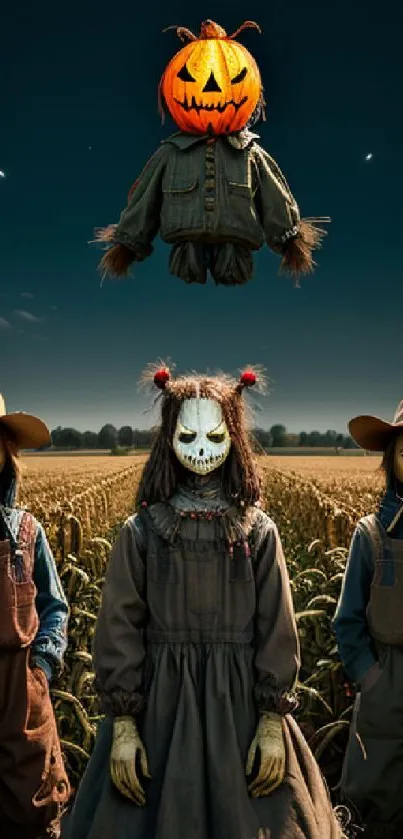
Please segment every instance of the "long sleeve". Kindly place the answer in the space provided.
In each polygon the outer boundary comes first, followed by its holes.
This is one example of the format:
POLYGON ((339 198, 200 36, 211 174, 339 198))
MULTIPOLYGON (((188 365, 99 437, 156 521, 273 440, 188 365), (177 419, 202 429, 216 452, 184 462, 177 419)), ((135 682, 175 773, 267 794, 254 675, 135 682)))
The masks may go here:
POLYGON ((128 204, 122 213, 113 235, 114 242, 126 246, 135 253, 136 259, 140 261, 149 255, 152 251, 151 243, 159 231, 160 225, 160 218, 163 194, 161 181, 169 151, 168 145, 162 145, 148 161, 139 177, 130 190, 128 204))
POLYGON ((55 562, 42 525, 37 522, 37 532, 35 544, 35 550, 33 578, 37 591, 36 600, 36 607, 39 619, 39 628, 32 646, 31 659, 43 669, 49 680, 62 669, 63 658, 67 645, 67 628, 69 613, 68 605, 57 571, 55 562))
POLYGON ((352 682, 360 683, 365 675, 376 662, 372 641, 367 624, 366 611, 370 596, 370 589, 374 568, 371 546, 362 529, 358 526, 353 534, 339 601, 332 624, 337 640, 339 654, 348 677, 352 682))
POLYGON ((300 666, 300 649, 288 573, 280 539, 277 529, 273 522, 268 521, 269 528, 257 555, 255 574, 257 601, 255 628, 255 666, 257 673, 257 681, 255 687, 255 698, 259 712, 272 711, 282 714, 287 713, 295 709, 298 703, 293 692, 300 666))
POLYGON ((139 542, 139 524, 136 516, 128 519, 123 526, 113 548, 103 588, 101 605, 96 626, 93 645, 93 662, 96 678, 95 685, 100 698, 102 712, 114 716, 128 714, 134 716, 144 709, 143 682, 143 665, 145 657, 145 647, 143 637, 143 630, 147 621, 148 612, 145 600, 145 567, 139 542))
POLYGON ((284 247, 290 239, 295 238, 298 233, 300 218, 298 206, 280 169, 276 163, 264 149, 255 143, 253 158, 255 165, 257 188, 255 199, 267 243, 272 249, 282 252, 284 247))

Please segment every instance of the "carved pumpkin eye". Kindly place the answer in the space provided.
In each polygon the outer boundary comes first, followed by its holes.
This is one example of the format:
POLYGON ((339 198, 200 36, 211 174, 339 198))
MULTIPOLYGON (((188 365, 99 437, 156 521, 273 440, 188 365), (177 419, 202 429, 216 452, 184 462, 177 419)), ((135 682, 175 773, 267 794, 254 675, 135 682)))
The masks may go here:
POLYGON ((185 63, 181 69, 177 74, 178 78, 185 82, 195 82, 196 80, 190 73, 185 63))
POLYGON ((197 436, 196 432, 181 432, 178 437, 179 441, 183 443, 188 444, 192 443, 196 438, 197 436))
POLYGON ((226 435, 225 432, 211 432, 206 435, 209 441, 217 444, 222 443, 225 439, 226 435))
POLYGON ((238 75, 234 77, 231 81, 232 84, 237 84, 243 81, 245 78, 247 74, 247 69, 245 66, 238 75))

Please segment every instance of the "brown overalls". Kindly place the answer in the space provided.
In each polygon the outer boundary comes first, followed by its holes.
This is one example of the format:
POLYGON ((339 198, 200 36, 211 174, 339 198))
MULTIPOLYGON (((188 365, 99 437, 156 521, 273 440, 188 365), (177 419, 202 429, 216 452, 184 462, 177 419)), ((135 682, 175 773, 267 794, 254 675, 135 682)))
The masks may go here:
POLYGON ((395 825, 401 821, 403 830, 403 539, 391 539, 374 514, 361 520, 373 545, 375 567, 367 613, 368 627, 376 648, 380 666, 379 677, 365 690, 365 680, 361 692, 357 694, 343 770, 341 784, 342 795, 351 801, 358 809, 364 821, 370 824, 395 825))
POLYGON ((61 806, 69 798, 70 788, 64 768, 55 718, 50 698, 47 677, 40 667, 30 667, 30 647, 38 631, 39 619, 35 605, 36 589, 33 578, 36 530, 36 522, 29 513, 24 513, 21 520, 17 544, 10 532, 10 539, 0 541, 0 835, 12 839, 36 839, 48 835, 57 836, 58 813, 61 806))

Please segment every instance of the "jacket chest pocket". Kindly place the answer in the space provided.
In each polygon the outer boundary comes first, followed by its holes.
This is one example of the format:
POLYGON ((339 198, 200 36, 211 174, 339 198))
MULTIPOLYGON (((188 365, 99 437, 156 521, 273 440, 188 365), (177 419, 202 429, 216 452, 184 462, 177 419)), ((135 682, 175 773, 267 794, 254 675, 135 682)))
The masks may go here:
POLYGON ((232 181, 227 181, 227 187, 231 198, 239 199, 245 199, 251 202, 253 197, 251 186, 246 183, 240 183, 232 181))
POLYGON ((163 185, 163 201, 161 213, 161 218, 162 232, 172 234, 176 231, 180 231, 184 229, 192 229, 197 223, 201 223, 200 214, 200 201, 198 200, 199 188, 198 179, 194 177, 190 180, 182 179, 176 179, 166 185, 163 185))
POLYGON ((187 605, 190 611, 198 615, 213 615, 218 611, 219 605, 219 572, 218 557, 211 553, 211 551, 206 551, 206 553, 191 554, 186 557, 185 565, 186 573, 186 599, 187 605))
POLYGON ((178 200, 183 199, 187 196, 192 196, 198 185, 198 179, 195 177, 185 179, 178 179, 173 180, 169 183, 163 185, 163 192, 166 197, 171 197, 178 200))
POLYGON ((241 155, 237 152, 234 160, 231 161, 231 165, 225 168, 225 176, 228 190, 232 197, 244 198, 251 201, 253 197, 253 187, 251 166, 247 155, 241 155))
POLYGON ((226 182, 225 187, 232 220, 232 222, 237 228, 248 231, 258 243, 263 244, 263 235, 261 231, 254 201, 254 191, 250 171, 234 173, 226 173, 226 182))
POLYGON ((179 221, 185 216, 191 215, 195 211, 193 207, 198 190, 199 182, 199 173, 196 166, 189 155, 181 153, 174 158, 168 166, 162 181, 162 190, 164 199, 164 203, 163 211, 174 215, 176 217, 168 219, 171 227, 175 225, 175 221, 179 221))

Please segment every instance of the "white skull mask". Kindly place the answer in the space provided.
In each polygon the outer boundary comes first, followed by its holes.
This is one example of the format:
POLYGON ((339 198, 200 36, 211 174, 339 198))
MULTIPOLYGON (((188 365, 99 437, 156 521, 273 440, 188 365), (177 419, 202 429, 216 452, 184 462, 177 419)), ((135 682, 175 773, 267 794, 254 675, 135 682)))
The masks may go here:
POLYGON ((189 470, 201 475, 205 475, 218 468, 225 461, 231 446, 231 441, 228 429, 218 402, 211 398, 186 398, 181 407, 173 439, 173 447, 179 462, 189 470))

